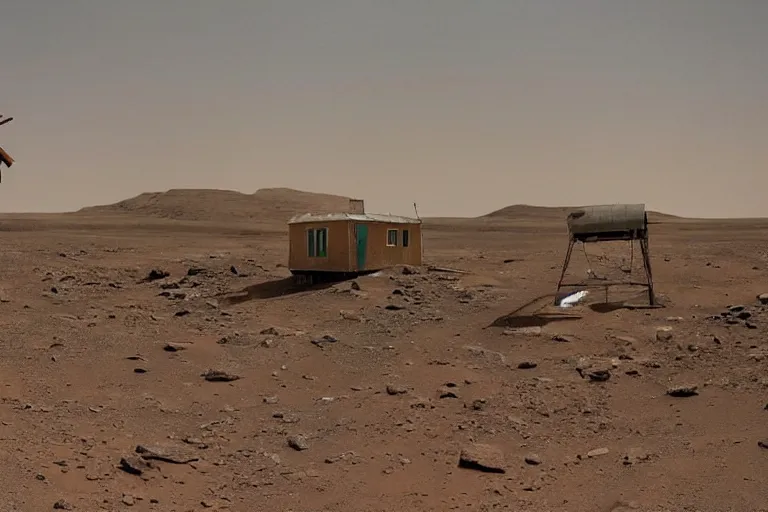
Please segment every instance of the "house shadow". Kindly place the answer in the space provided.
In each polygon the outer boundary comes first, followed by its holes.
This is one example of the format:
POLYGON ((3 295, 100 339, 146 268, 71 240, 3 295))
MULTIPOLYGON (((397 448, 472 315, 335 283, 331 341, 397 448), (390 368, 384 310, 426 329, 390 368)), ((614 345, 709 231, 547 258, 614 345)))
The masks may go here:
POLYGON ((324 280, 321 282, 310 283, 299 280, 294 276, 254 284, 246 287, 236 292, 224 293, 219 300, 228 305, 234 305, 253 300, 264 300, 288 296, 306 292, 319 291, 330 287, 341 282, 348 280, 348 278, 343 278, 324 280))
POLYGON ((597 313, 610 313, 619 310, 628 308, 623 300, 622 302, 604 302, 589 304, 588 307, 593 311, 597 313))
POLYGON ((551 323, 559 322, 580 320, 582 316, 563 314, 541 314, 519 315, 513 313, 499 317, 492 322, 489 327, 516 328, 539 327, 543 327, 551 323))

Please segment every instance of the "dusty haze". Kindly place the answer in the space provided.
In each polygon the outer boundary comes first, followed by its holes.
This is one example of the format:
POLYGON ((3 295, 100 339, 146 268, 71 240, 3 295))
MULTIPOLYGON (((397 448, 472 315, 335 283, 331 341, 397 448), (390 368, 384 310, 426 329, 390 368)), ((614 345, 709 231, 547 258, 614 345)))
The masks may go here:
POLYGON ((17 117, 15 122, 0 129, 0 142, 18 162, 2 179, 0 209, 7 211, 60 211, 117 201, 143 192, 180 188, 217 188, 251 192, 263 187, 286 187, 365 198, 368 210, 408 214, 416 200, 423 216, 480 215, 514 203, 550 205, 645 201, 651 209, 689 216, 766 216, 765 134, 768 115, 768 37, 763 28, 768 16, 768 3, 755 1, 688 0, 639 2, 612 0, 484 1, 262 0, 127 2, 16 0, 4 5, 0 26, 3 77, 0 113, 17 117))

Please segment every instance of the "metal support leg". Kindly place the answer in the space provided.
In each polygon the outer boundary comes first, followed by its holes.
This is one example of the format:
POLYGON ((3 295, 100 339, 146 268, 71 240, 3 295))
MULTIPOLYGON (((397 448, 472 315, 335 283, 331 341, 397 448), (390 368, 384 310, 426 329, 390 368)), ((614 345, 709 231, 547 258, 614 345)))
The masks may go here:
POLYGON ((648 288, 649 304, 653 306, 657 305, 654 290, 653 279, 650 259, 648 242, 648 238, 641 238, 639 241, 643 257, 644 267, 646 273, 648 288))
POLYGON ((558 306, 558 298, 561 287, 567 270, 570 262, 571 257, 575 242, 572 238, 569 243, 562 269, 560 279, 559 279, 555 296, 555 300, 554 304, 558 306))

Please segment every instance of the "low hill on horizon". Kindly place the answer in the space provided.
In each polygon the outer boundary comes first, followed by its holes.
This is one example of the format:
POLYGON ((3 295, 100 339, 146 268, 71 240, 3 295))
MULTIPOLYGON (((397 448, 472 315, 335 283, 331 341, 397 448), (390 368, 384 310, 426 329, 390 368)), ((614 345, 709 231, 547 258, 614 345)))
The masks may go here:
MULTIPOLYGON (((287 188, 264 188, 250 194, 230 190, 212 189, 173 189, 163 192, 148 192, 111 204, 90 206, 68 214, 81 216, 104 215, 127 215, 185 221, 244 221, 285 222, 294 215, 306 213, 348 212, 350 198, 338 195, 310 192, 287 188)), ((568 214, 580 206, 540 206, 518 204, 508 206, 478 217, 461 219, 465 221, 477 220, 522 221, 564 221, 568 214)), ((649 221, 657 222, 682 218, 649 210, 649 221)))
POLYGON ((265 188, 249 194, 229 190, 207 189, 173 189, 163 192, 149 192, 111 204, 86 207, 72 213, 76 215, 119 215, 123 214, 168 219, 190 221, 255 220, 284 222, 294 215, 308 212, 321 213, 348 211, 350 198, 342 196, 301 191, 287 188, 265 188))
MULTIPOLYGON (((477 218, 505 220, 544 219, 562 219, 564 222, 569 213, 584 206, 539 206, 520 204, 508 206, 481 216, 477 218)), ((666 220, 682 219, 682 217, 664 213, 648 210, 648 222, 658 222, 666 220)))

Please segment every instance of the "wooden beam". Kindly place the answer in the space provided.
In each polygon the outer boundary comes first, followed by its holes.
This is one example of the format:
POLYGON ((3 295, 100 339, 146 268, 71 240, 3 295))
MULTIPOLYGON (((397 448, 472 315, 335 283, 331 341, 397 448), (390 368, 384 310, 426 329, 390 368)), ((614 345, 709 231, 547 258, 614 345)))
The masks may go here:
POLYGON ((14 160, 1 146, 0 148, 0 164, 5 164, 6 166, 10 168, 14 162, 14 160))

